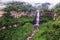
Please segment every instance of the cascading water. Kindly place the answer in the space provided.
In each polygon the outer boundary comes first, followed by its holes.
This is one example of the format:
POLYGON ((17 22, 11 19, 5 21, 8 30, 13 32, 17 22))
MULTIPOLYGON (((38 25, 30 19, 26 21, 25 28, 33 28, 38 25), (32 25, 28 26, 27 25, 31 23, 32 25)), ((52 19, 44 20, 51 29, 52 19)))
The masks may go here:
POLYGON ((38 28, 39 26, 39 10, 37 10, 36 17, 36 21, 35 28, 38 28))
POLYGON ((35 29, 31 32, 30 36, 27 37, 27 40, 31 40, 33 36, 34 36, 37 31, 39 31, 38 27, 39 29, 39 10, 37 10, 36 17, 36 22, 34 26, 35 26, 35 29))

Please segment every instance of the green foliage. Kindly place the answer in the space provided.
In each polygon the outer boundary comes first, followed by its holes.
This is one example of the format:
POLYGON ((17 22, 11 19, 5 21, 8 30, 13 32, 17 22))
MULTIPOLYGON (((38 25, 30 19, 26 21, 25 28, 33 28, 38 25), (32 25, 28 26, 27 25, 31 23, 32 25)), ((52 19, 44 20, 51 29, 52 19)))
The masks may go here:
POLYGON ((10 12, 11 11, 18 11, 18 10, 20 6, 13 5, 9 5, 11 6, 6 6, 8 7, 4 8, 4 11, 10 12))
POLYGON ((60 19, 60 16, 56 21, 52 22, 54 21, 47 22, 40 25, 40 29, 33 38, 33 40, 60 40, 60 21, 59 23, 60 19))
POLYGON ((48 15, 44 16, 41 17, 43 21, 44 20, 46 22, 52 21, 52 17, 50 16, 46 16, 48 15))
POLYGON ((8 12, 13 11, 25 11, 23 12, 27 11, 31 11, 36 9, 35 8, 31 6, 27 5, 21 5, 23 6, 19 5, 7 5, 6 8, 3 9, 3 10, 8 12))
POLYGON ((57 29, 60 28, 60 17, 58 17, 56 21, 53 23, 53 27, 57 29))
POLYGON ((60 14, 60 8, 53 8, 55 9, 51 9, 51 11, 56 13, 60 14))
POLYGON ((24 17, 22 17, 18 19, 18 21, 20 24, 31 23, 32 22, 34 17, 30 17, 26 16, 24 17))
POLYGON ((0 40, 25 40, 25 38, 29 35, 32 30, 34 30, 34 28, 32 24, 28 23, 27 22, 24 26, 15 28, 8 29, 0 31, 0 40))
POLYGON ((51 11, 56 13, 60 14, 60 3, 58 3, 53 7, 55 8, 51 9, 51 11))
POLYGON ((0 19, 0 28, 4 25, 3 21, 4 20, 0 19))
POLYGON ((3 25, 8 27, 10 24, 11 26, 11 24, 13 21, 12 22, 13 18, 9 12, 7 13, 4 14, 3 22, 4 21, 3 23, 5 24, 3 25))
POLYGON ((27 16, 18 18, 14 18, 9 14, 11 13, 5 13, 2 20, 0 20, 0 27, 6 26, 5 27, 9 28, 9 26, 12 26, 13 28, 13 25, 19 23, 17 24, 24 25, 26 23, 31 23, 32 22, 34 17, 31 17, 27 16))
POLYGON ((47 38, 45 39, 50 40, 60 40, 60 25, 59 21, 55 20, 57 21, 53 22, 49 25, 48 26, 48 30, 47 30, 45 35, 46 35, 47 38))
POLYGON ((52 20, 51 22, 50 20, 50 22, 48 22, 41 24, 39 30, 34 36, 32 39, 33 40, 46 40, 46 31, 48 30, 47 25, 51 25, 52 20))
POLYGON ((17 23, 17 19, 12 17, 10 13, 8 12, 4 14, 2 18, 1 20, 0 18, 0 27, 3 27, 4 26, 8 28, 8 26, 12 26, 17 23))

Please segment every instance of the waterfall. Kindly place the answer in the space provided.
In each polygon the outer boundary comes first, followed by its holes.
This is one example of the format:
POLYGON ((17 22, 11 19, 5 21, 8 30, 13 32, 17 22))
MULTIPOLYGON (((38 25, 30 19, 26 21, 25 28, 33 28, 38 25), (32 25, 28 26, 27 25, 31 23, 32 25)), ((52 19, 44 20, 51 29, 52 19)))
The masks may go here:
POLYGON ((39 10, 37 10, 36 17, 36 22, 35 27, 39 27, 39 10))

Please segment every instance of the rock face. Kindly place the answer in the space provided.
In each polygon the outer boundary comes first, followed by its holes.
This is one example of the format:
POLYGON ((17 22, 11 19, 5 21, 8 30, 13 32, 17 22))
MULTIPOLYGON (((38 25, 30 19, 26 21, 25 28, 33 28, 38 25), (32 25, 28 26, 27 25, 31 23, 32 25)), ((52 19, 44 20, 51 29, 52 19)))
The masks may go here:
POLYGON ((53 17, 53 21, 54 19, 55 21, 58 16, 58 14, 56 13, 54 13, 53 17))
MULTIPOLYGON (((11 14, 14 18, 18 18, 24 16, 35 16, 35 20, 36 18, 36 11, 27 12, 29 11, 24 12, 18 11, 20 12, 14 11, 9 12, 11 13, 11 14)), ((40 14, 38 15, 43 16, 50 16, 54 19, 52 20, 56 20, 56 18, 60 15, 58 13, 48 12, 40 12, 40 14)), ((2 17, 4 13, 7 13, 5 12, 6 11, 0 10, 0 17, 2 17)))
POLYGON ((0 11, 0 17, 2 17, 5 12, 1 10, 0 11))
MULTIPOLYGON (((20 12, 14 11, 10 11, 12 17, 13 15, 14 18, 18 18, 24 16, 35 16, 35 11, 27 12, 28 11, 24 12, 18 11, 20 12)), ((0 17, 2 17, 5 12, 1 10, 0 11, 0 17)))

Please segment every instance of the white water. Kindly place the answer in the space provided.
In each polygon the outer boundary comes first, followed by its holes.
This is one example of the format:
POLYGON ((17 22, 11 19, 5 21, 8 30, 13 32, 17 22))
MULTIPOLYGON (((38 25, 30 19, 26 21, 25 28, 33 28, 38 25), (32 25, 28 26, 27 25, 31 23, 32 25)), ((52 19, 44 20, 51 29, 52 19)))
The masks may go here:
POLYGON ((34 25, 39 26, 39 10, 37 10, 36 22, 36 24, 34 25))
POLYGON ((39 31, 38 26, 39 28, 39 10, 37 10, 36 20, 36 24, 35 25, 36 29, 35 29, 31 32, 30 36, 27 37, 27 40, 31 40, 37 31, 39 31))

